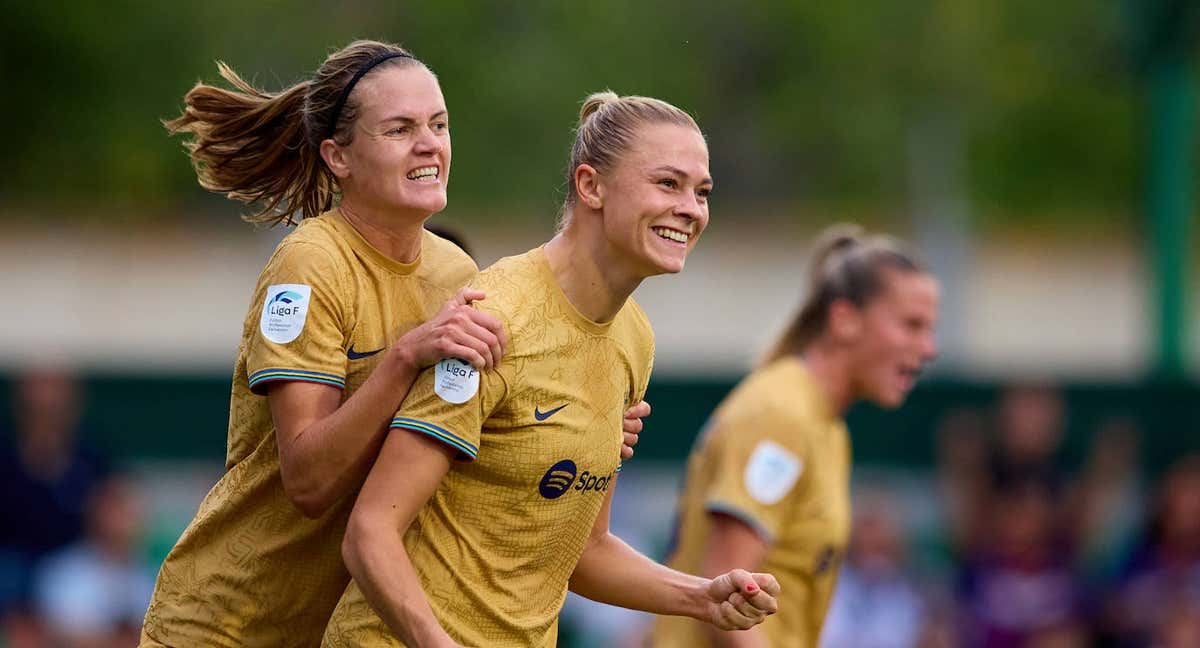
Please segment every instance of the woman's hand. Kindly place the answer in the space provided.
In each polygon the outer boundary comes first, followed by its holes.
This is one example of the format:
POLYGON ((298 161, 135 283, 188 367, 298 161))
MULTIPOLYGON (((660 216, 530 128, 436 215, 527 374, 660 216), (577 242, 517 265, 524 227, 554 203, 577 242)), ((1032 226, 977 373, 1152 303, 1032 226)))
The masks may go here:
POLYGON ((629 460, 634 454, 634 446, 638 443, 640 433, 643 428, 642 418, 649 416, 651 409, 650 405, 644 401, 640 401, 625 411, 623 421, 623 444, 621 450, 621 460, 629 460))
POLYGON ((402 336, 393 347, 394 351, 402 354, 406 363, 419 370, 432 365, 445 358, 458 358, 472 365, 480 371, 494 369, 499 363, 507 347, 507 336, 499 319, 492 315, 478 311, 471 306, 472 302, 483 300, 486 294, 481 291, 465 287, 448 300, 433 318, 402 336))
POLYGON ((778 609, 776 598, 781 591, 777 580, 769 574, 761 573, 751 573, 741 569, 735 569, 711 580, 707 589, 709 600, 707 621, 721 630, 744 630, 759 624, 768 616, 775 613, 778 609))

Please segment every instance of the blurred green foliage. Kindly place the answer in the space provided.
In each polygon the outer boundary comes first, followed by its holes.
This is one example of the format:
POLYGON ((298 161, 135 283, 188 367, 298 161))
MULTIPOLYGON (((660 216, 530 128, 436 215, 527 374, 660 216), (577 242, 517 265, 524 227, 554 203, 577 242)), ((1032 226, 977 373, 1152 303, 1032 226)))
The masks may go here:
POLYGON ((1 106, 8 145, 0 149, 0 218, 34 211, 68 218, 108 209, 135 219, 163 218, 220 204, 200 191, 178 142, 168 138, 158 121, 178 113, 183 95, 196 80, 216 80, 215 59, 224 60, 265 89, 276 90, 306 77, 329 52, 360 36, 404 43, 439 73, 451 112, 455 151, 451 211, 548 220, 560 199, 566 157, 579 102, 589 92, 603 88, 662 97, 694 112, 710 139, 717 205, 751 215, 758 206, 904 211, 911 207, 911 177, 924 147, 946 141, 961 150, 963 185, 976 213, 1033 218, 1066 213, 1121 215, 1136 205, 1140 161, 1138 88, 1121 4, 1088 0, 882 0, 866 3, 773 1, 742 3, 696 0, 572 2, 386 2, 365 0, 160 3, 145 1, 28 3, 4 0, 0 34, 0 72, 7 100, 1 106))

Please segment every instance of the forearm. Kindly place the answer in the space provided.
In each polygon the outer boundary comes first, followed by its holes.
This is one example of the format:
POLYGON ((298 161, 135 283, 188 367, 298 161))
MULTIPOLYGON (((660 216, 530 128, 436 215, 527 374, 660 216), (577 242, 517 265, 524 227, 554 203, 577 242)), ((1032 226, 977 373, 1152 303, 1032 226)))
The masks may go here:
POLYGON ((430 606, 399 534, 395 529, 352 517, 343 542, 343 558, 348 570, 372 607, 386 623, 390 630, 410 648, 437 648, 457 645, 439 624, 430 606))
POLYGON ((710 599, 705 591, 710 580, 677 571, 655 562, 635 550, 619 538, 607 532, 589 541, 570 579, 570 590, 589 599, 617 606, 657 614, 683 616, 704 620, 710 599))
POLYGON ((380 363, 357 391, 329 415, 308 425, 294 437, 281 465, 284 481, 293 500, 307 513, 321 513, 339 499, 361 485, 385 437, 391 418, 407 394, 419 372, 407 359, 402 349, 390 349, 380 363))

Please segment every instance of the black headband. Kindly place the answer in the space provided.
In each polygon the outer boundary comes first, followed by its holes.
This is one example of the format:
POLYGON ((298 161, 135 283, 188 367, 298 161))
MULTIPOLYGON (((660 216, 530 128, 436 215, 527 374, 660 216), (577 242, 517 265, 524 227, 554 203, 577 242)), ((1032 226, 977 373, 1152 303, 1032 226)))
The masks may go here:
POLYGON ((362 65, 344 88, 333 110, 327 130, 327 138, 332 138, 335 133, 337 124, 345 104, 351 92, 359 80, 372 69, 385 61, 395 58, 408 58, 416 60, 411 54, 399 52, 391 52, 375 56, 362 65))

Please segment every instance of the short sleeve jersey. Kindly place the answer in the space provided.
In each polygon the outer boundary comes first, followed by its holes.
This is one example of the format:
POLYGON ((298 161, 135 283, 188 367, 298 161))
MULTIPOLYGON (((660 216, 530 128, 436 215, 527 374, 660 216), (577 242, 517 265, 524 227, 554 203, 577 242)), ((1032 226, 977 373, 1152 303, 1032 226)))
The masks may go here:
POLYGON ((433 316, 448 298, 475 277, 476 267, 468 256, 451 243, 425 231, 419 259, 405 265, 379 253, 335 211, 305 220, 280 243, 260 276, 244 326, 233 379, 225 473, 204 499, 195 517, 163 563, 143 632, 152 641, 173 646, 318 646, 326 621, 349 579, 340 558, 340 544, 354 496, 347 496, 318 519, 305 518, 290 501, 282 487, 276 436, 266 395, 269 384, 280 381, 306 381, 341 388, 343 402, 359 388, 382 358, 381 353, 405 333, 433 316))
MULTIPOLYGON (((654 355, 652 331, 642 310, 630 299, 611 322, 600 324, 584 318, 565 297, 540 248, 519 256, 506 258, 481 273, 475 285, 489 296, 478 306, 501 317, 509 332, 509 349, 498 370, 478 375, 456 360, 447 361, 421 375, 392 423, 392 434, 424 434, 455 449, 459 458, 406 532, 404 544, 439 623, 462 645, 541 647, 556 645, 557 617, 565 598, 568 582, 619 467, 623 413, 628 404, 643 399, 654 355)), ((335 611, 325 635, 325 646, 401 646, 353 582, 335 611)))
MULTIPOLYGON (((798 357, 779 359, 748 376, 718 407, 689 458, 671 566, 684 572, 699 573, 714 513, 733 516, 753 528, 770 546, 761 569, 778 577, 783 591, 779 612, 760 625, 773 646, 816 646, 850 530, 850 449, 845 423, 830 414, 826 400, 798 357)), ((706 645, 699 622, 675 617, 661 617, 655 627, 653 645, 659 648, 706 645)))

